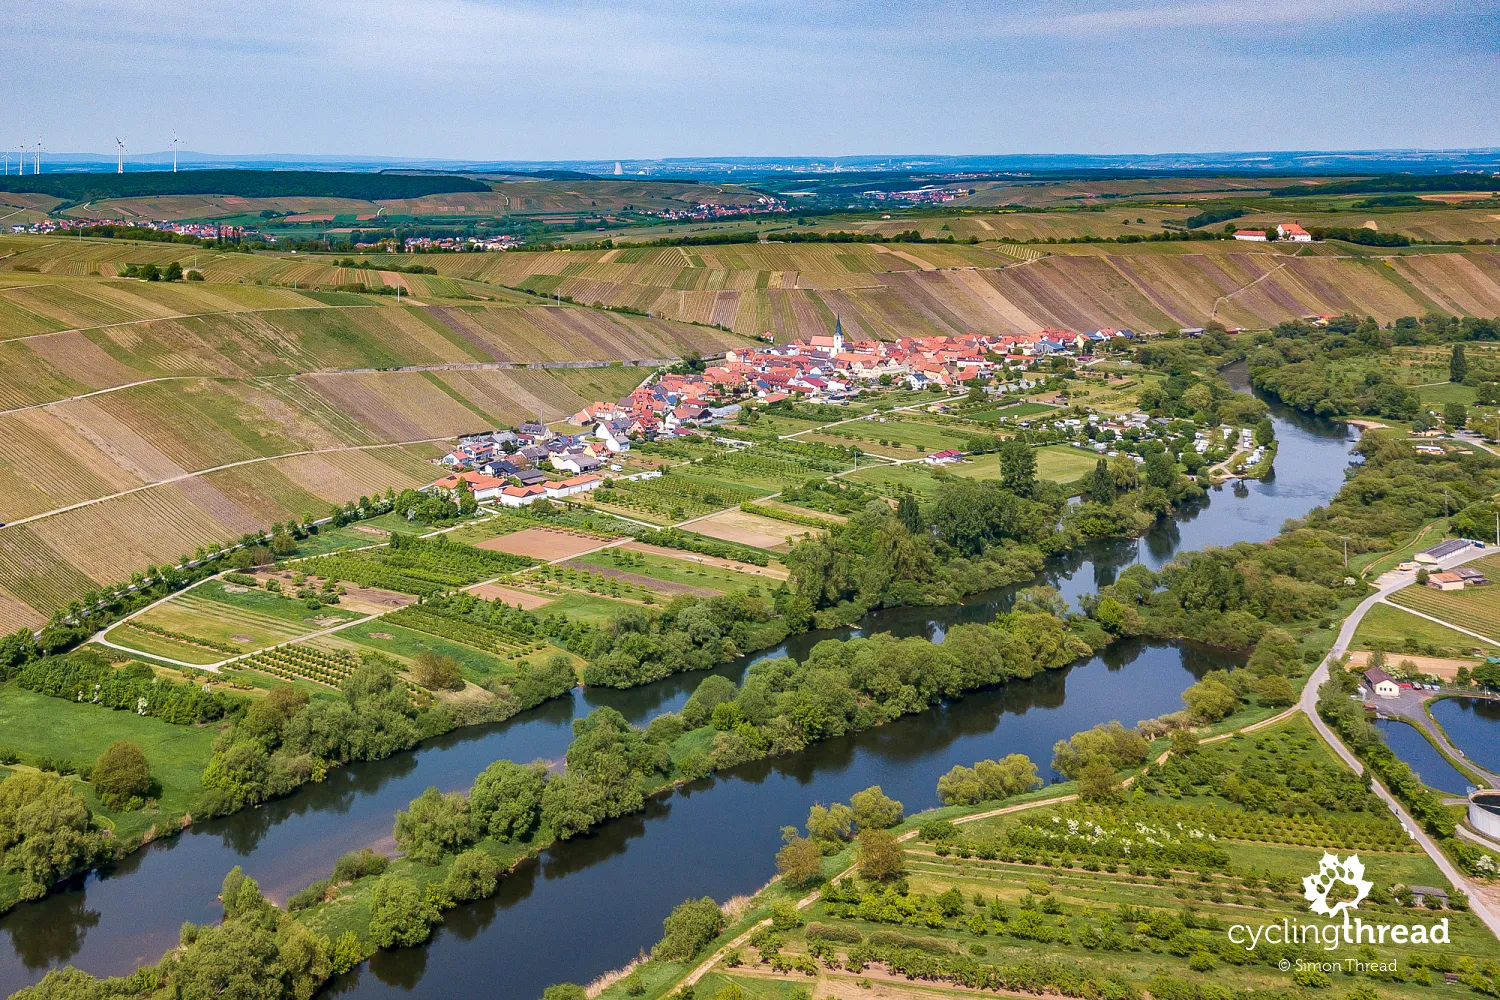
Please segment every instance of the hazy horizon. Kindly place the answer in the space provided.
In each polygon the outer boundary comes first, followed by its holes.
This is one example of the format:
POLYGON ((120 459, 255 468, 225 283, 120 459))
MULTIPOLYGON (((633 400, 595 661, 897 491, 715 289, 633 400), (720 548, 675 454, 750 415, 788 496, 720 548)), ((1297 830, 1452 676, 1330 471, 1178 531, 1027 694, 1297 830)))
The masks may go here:
POLYGON ((628 5, 578 0, 432 0, 417 4, 270 0, 250 7, 213 0, 185 10, 133 0, 23 0, 13 8, 8 89, 11 136, 0 135, 0 149, 42 139, 48 150, 113 156, 115 135, 142 152, 166 151, 174 127, 188 148, 209 154, 368 157, 537 162, 759 156, 836 158, 899 145, 941 156, 988 148, 1011 154, 1122 154, 1192 151, 1468 149, 1500 147, 1500 24, 1487 0, 1278 0, 1251 6, 1216 0, 1021 0, 1005 7, 955 0, 902 3, 708 0, 689 9, 655 0, 628 5))

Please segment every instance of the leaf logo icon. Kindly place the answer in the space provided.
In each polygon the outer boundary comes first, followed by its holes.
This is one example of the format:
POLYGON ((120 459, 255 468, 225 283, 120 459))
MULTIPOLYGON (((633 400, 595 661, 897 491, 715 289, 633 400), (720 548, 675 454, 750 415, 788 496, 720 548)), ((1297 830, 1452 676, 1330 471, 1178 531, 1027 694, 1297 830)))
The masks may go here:
POLYGON ((1303 878, 1304 896, 1308 901, 1312 912, 1324 916, 1333 917, 1344 911, 1356 908, 1366 898, 1374 884, 1364 878, 1365 869, 1357 854, 1351 855, 1341 861, 1336 854, 1325 853, 1320 862, 1319 871, 1303 878), (1329 904, 1329 897, 1335 886, 1341 882, 1354 890, 1355 894, 1353 900, 1345 899, 1329 904))

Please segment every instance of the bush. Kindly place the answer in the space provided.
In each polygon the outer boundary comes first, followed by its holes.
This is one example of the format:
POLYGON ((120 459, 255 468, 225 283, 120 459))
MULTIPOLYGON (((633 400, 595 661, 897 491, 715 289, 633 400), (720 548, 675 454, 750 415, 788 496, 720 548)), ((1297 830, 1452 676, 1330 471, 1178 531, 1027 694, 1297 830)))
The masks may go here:
POLYGON ((148 762, 141 748, 136 743, 120 740, 107 747, 97 759, 91 772, 90 779, 104 804, 111 809, 131 809, 140 807, 151 790, 152 780, 148 762))
POLYGON ((345 853, 335 864, 331 878, 334 883, 352 882, 366 876, 383 874, 390 863, 388 858, 376 853, 368 847, 357 851, 345 853))
POLYGON ((494 892, 497 884, 498 866, 494 859, 481 850, 471 849, 458 855, 450 871, 446 884, 449 895, 456 901, 464 902, 485 898, 494 892))
POLYGON ((451 656, 429 652, 424 652, 417 655, 412 668, 413 679, 420 685, 431 690, 457 691, 462 689, 465 685, 456 660, 451 656))
POLYGON ((571 983, 562 983, 550 986, 545 989, 542 1000, 587 1000, 587 991, 583 986, 571 983))
POLYGON ((693 958, 725 928, 725 919, 717 903, 708 896, 698 900, 689 900, 677 905, 664 921, 664 936, 652 949, 652 957, 667 960, 685 960, 693 958))
POLYGON ((393 874, 384 876, 376 883, 373 894, 370 927, 371 939, 378 948, 409 947, 422 943, 430 935, 430 924, 438 918, 437 910, 426 898, 413 880, 393 874))

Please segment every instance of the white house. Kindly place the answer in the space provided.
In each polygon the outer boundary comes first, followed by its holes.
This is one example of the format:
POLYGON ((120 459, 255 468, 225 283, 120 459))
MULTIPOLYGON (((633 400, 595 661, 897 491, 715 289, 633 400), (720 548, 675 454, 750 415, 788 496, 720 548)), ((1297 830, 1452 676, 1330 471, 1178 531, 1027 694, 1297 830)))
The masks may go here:
POLYGON ((581 475, 557 482, 548 482, 545 487, 546 494, 549 499, 557 499, 589 491, 597 488, 603 484, 603 480, 599 476, 591 475, 581 475))
POLYGON ((1364 672, 1365 686, 1379 697, 1388 699, 1398 697, 1400 693, 1400 685, 1383 670, 1379 668, 1372 667, 1364 672))
POLYGON ((1278 224, 1277 231, 1280 239, 1291 242, 1308 243, 1313 242, 1313 238, 1300 224, 1291 223, 1289 224, 1278 224))

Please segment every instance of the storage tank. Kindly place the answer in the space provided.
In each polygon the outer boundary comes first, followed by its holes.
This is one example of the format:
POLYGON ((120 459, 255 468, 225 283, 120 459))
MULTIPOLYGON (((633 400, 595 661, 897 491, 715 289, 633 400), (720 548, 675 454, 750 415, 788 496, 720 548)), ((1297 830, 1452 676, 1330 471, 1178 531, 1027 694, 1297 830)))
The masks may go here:
POLYGON ((1495 840, 1500 840, 1500 791, 1489 789, 1483 789, 1471 793, 1469 797, 1468 819, 1471 826, 1480 833, 1495 840))

